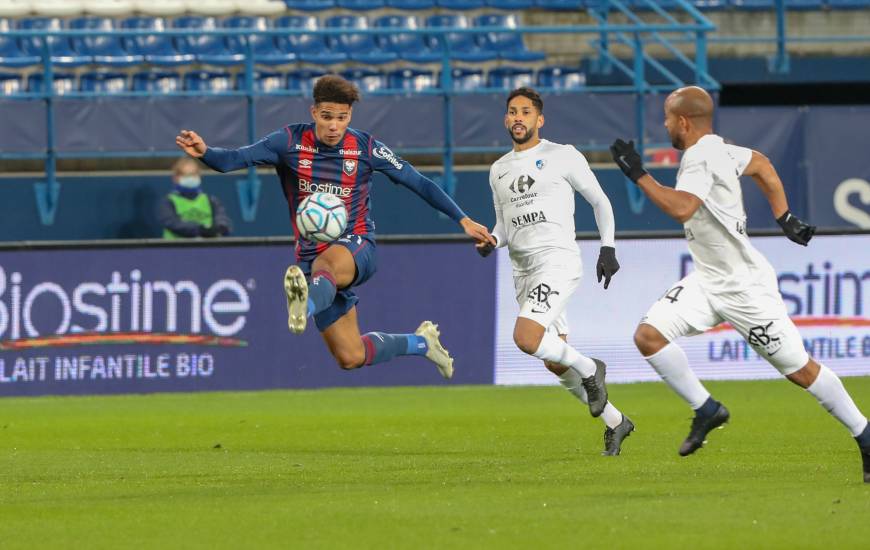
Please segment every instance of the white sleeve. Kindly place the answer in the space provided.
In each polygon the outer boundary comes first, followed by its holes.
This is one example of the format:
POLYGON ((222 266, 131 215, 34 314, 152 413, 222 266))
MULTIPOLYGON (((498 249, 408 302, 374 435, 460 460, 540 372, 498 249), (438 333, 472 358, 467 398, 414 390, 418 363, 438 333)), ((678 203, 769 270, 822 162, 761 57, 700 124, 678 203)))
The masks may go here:
POLYGON ((601 239, 601 246, 615 247, 615 220, 611 204, 608 197, 601 188, 600 184, 584 156, 572 146, 569 146, 566 165, 567 172, 565 176, 570 184, 592 207, 601 239))
POLYGON ((703 201, 706 199, 713 185, 713 179, 707 167, 707 163, 697 154, 691 154, 695 151, 688 151, 683 157, 677 179, 675 189, 693 194, 703 201))
POLYGON ((496 220, 496 223, 491 233, 497 242, 496 247, 504 247, 507 243, 507 234, 503 219, 503 214, 493 180, 493 168, 490 169, 489 181, 493 198, 493 202, 496 220))
POLYGON ((737 172, 742 175, 752 158, 752 149, 747 148, 734 145, 728 144, 726 148, 731 157, 737 162, 737 172))

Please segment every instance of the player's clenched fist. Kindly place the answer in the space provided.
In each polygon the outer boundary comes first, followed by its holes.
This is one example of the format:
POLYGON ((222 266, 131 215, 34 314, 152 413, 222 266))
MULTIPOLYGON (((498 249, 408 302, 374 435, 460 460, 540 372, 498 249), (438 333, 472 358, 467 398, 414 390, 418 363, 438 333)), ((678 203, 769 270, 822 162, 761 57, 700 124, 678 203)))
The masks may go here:
POLYGON ((195 132, 191 130, 182 130, 176 138, 176 144, 187 154, 195 158, 199 158, 203 156, 207 150, 207 146, 203 139, 195 132))

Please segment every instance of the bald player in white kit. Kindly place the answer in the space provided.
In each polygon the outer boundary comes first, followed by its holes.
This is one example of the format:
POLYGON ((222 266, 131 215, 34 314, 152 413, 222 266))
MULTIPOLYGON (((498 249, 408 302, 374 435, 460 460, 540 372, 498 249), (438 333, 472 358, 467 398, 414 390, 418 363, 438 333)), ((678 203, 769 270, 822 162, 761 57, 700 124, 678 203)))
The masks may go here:
MULTIPOLYGON (((588 404, 591 416, 602 417, 605 425, 603 456, 619 456, 622 442, 634 429, 633 423, 609 402, 605 382, 605 365, 602 361, 584 356, 567 344, 567 319, 564 309, 582 279, 582 261, 575 239, 574 212, 574 192, 580 193, 592 206, 601 238, 601 250, 597 265, 598 282, 604 278, 605 290, 619 267, 615 254, 614 239, 615 224, 611 205, 582 154, 570 145, 562 145, 540 139, 539 130, 544 124, 543 101, 534 89, 523 87, 509 93, 504 123, 514 144, 512 150, 492 165, 489 180, 492 189, 497 222, 492 232, 498 247, 508 246, 513 268, 516 296, 521 309, 514 330, 514 341, 521 350, 544 361, 546 366, 575 397, 588 404)), ((495 247, 487 242, 476 246, 481 255, 487 256, 495 247)))
POLYGON ((668 290, 663 297, 653 304, 633 335, 639 351, 669 386, 696 411, 689 435, 678 452, 685 457, 701 447, 709 431, 728 421, 730 412, 712 397, 689 367, 686 355, 675 342, 679 337, 697 335, 727 320, 756 351, 792 382, 806 389, 820 404, 847 428, 858 444, 862 456, 864 481, 870 484, 870 426, 834 372, 809 357, 796 327, 789 317, 779 290, 775 271, 765 257, 752 246, 746 234, 746 221, 739 176, 751 176, 766 196, 774 216, 788 238, 805 247, 816 230, 790 213, 782 183, 769 159, 757 151, 725 143, 712 129, 714 104, 712 98, 700 87, 685 87, 670 94, 665 103, 665 125, 674 147, 684 151, 675 188, 664 187, 646 172, 632 142, 617 140, 610 149, 615 162, 655 205, 683 224, 695 270, 668 290))

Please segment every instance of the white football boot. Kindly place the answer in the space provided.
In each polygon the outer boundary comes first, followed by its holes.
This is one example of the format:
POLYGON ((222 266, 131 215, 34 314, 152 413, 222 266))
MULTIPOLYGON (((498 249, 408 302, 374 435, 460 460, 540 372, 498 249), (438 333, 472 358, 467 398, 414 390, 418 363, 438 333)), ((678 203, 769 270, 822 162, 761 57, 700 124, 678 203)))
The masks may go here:
POLYGON ((300 334, 304 332, 307 324, 308 302, 308 285, 305 276, 300 268, 295 265, 291 265, 287 270, 284 277, 284 289, 287 301, 288 319, 288 326, 290 331, 296 334, 300 334))
POLYGON ((415 332, 416 335, 423 337, 426 341, 428 349, 425 357, 434 363, 443 377, 449 380, 453 375, 453 358, 450 357, 449 353, 442 345, 439 340, 440 334, 438 326, 429 321, 423 321, 415 332))

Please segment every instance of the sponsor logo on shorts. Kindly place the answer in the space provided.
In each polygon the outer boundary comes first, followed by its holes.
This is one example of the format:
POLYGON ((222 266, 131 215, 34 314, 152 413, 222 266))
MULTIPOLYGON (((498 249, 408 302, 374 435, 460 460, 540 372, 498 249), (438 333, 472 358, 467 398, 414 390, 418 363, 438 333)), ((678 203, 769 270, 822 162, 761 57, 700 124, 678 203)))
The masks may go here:
POLYGON ((782 348, 782 342, 780 337, 775 337, 770 334, 773 320, 765 325, 754 326, 750 328, 747 336, 747 340, 751 346, 764 348, 770 358, 774 355, 782 348))
POLYGON ((538 285, 529 291, 527 296, 528 300, 532 305, 532 313, 547 313, 551 308, 549 301, 549 297, 552 295, 558 295, 561 293, 553 290, 547 283, 542 282, 538 285))
POLYGON ((548 221, 543 211, 538 211, 536 212, 532 212, 520 215, 511 219, 511 223, 513 227, 518 228, 533 225, 548 221))
POLYGON ((331 183, 317 183, 301 178, 298 180, 299 190, 306 193, 329 193, 343 198, 351 196, 352 188, 343 186, 331 183))
POLYGON ((383 145, 373 148, 373 155, 378 158, 385 160, 392 164, 397 170, 401 170, 403 167, 403 165, 389 148, 383 145))

